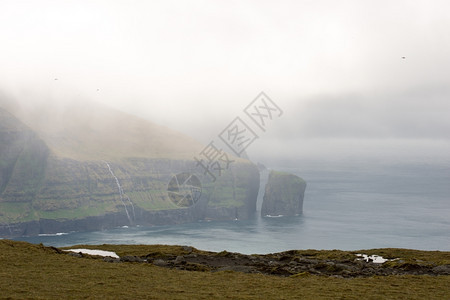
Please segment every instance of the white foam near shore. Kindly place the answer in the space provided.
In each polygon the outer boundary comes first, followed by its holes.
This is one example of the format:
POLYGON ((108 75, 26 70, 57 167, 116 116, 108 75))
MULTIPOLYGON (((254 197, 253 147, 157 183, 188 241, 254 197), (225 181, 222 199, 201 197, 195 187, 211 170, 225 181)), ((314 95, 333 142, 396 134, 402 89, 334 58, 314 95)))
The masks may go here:
POLYGON ((59 236, 66 235, 69 233, 57 233, 53 234, 40 234, 37 236, 59 236))
POLYGON ((371 255, 371 256, 364 254, 356 254, 356 256, 360 257, 367 262, 379 263, 383 263, 390 260, 377 255, 371 255))
POLYGON ((64 251, 69 251, 77 253, 82 252, 80 253, 91 255, 97 255, 107 257, 119 258, 119 256, 114 252, 101 250, 83 249, 70 249, 64 251))

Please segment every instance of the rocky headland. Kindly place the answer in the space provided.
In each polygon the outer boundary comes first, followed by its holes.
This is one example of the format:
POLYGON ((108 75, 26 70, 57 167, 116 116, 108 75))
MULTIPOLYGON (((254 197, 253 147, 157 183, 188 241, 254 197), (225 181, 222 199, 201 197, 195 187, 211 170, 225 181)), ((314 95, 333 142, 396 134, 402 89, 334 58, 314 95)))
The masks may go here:
POLYGON ((218 175, 215 181, 198 166, 195 160, 205 146, 188 137, 169 129, 121 112, 96 104, 75 103, 69 106, 59 107, 55 104, 39 109, 25 109, 0 101, 0 237, 26 236, 62 232, 99 230, 120 226, 176 224, 201 220, 224 220, 245 219, 254 216, 259 185, 259 173, 256 165, 247 160, 231 156, 229 166, 218 175), (201 179, 201 195, 193 206, 178 206, 170 199, 167 190, 173 175, 189 171, 201 179), (45 116, 42 111, 49 112, 45 116))
POLYGON ((272 170, 269 174, 268 182, 265 187, 265 191, 261 211, 261 216, 292 216, 301 214, 303 210, 303 203, 306 186, 306 182, 301 178, 295 175, 283 172, 280 172, 272 170))

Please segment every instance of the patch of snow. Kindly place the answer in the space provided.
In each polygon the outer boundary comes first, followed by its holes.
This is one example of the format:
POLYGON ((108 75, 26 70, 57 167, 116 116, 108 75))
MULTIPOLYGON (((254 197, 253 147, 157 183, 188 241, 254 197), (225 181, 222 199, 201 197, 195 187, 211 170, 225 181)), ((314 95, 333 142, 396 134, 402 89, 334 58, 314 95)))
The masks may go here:
POLYGON ((377 255, 371 255, 371 256, 364 254, 356 254, 356 256, 361 257, 363 258, 361 259, 367 262, 372 261, 374 263, 383 263, 390 260, 377 255))
POLYGON ((82 252, 80 253, 91 255, 97 255, 107 257, 119 258, 119 257, 115 252, 99 250, 87 249, 70 249, 64 251, 69 251, 77 253, 82 252))

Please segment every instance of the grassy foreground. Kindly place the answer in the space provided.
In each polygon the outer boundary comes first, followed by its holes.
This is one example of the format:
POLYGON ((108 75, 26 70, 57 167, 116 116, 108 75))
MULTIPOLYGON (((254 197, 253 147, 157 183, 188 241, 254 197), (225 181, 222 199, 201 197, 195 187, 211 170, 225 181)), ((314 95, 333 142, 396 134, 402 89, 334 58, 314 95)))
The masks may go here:
MULTIPOLYGON (((146 263, 107 263, 97 257, 79 258, 60 253, 58 249, 16 241, 0 240, 0 298, 15 298, 19 299, 30 298, 89 298, 168 299, 334 299, 450 299, 450 276, 407 275, 385 276, 377 276, 365 278, 340 278, 321 276, 303 276, 283 277, 227 271, 213 272, 180 271, 156 266, 146 263)), ((115 251, 119 256, 130 255, 144 255, 155 252, 180 254, 181 248, 176 246, 159 246, 101 245, 88 248, 115 251)), ((418 257, 422 260, 437 263, 448 263, 449 252, 433 252, 396 249, 383 249, 391 255, 399 257, 403 254, 418 257)), ((337 255, 332 251, 317 251, 318 256, 337 255)), ((382 254, 380 249, 376 254, 382 254)))

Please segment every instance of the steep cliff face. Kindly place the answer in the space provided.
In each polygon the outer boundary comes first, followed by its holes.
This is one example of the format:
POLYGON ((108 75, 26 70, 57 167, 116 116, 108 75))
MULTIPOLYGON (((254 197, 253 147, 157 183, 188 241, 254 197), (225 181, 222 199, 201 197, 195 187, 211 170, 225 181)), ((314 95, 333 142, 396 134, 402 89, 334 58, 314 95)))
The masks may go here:
POLYGON ((277 215, 291 216, 301 214, 303 210, 303 200, 306 187, 306 182, 301 178, 292 174, 281 172, 271 171, 269 175, 268 183, 266 184, 261 213, 262 216, 270 215, 271 216, 279 216, 277 215))
POLYGON ((220 220, 247 218, 254 213, 259 185, 259 175, 256 165, 238 158, 214 183, 197 168, 193 157, 201 151, 202 146, 181 135, 132 117, 128 118, 120 113, 103 110, 100 121, 94 113, 85 114, 83 110, 77 110, 73 113, 82 121, 79 128, 69 116, 58 129, 40 120, 27 122, 39 129, 35 131, 14 116, 0 108, 0 236, 12 236, 85 230, 94 230, 126 225, 152 225, 181 223, 205 219, 220 220), (172 176, 182 172, 193 172, 200 178, 203 190, 199 200, 193 207, 181 208, 175 205, 168 196, 167 187, 172 176))
POLYGON ((34 194, 45 169, 46 162, 49 151, 43 141, 38 138, 36 134, 20 122, 7 112, 0 109, 0 195, 5 195, 5 197, 14 197, 16 202, 27 202, 34 194))

